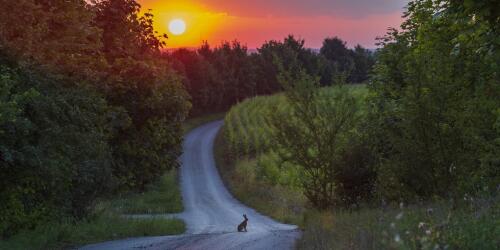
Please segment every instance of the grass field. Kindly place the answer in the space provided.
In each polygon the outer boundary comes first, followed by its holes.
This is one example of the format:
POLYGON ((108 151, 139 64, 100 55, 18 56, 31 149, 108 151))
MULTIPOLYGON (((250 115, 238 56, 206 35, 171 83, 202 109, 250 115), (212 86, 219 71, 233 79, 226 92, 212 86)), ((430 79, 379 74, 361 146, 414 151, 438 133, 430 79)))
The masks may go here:
MULTIPOLYGON (((313 209, 302 194, 299 183, 300 175, 297 169, 286 165, 273 151, 272 134, 271 127, 265 117, 275 107, 286 109, 286 103, 283 95, 267 96, 247 100, 232 108, 225 117, 225 124, 215 143, 216 161, 225 182, 235 196, 243 202, 259 211, 283 222, 297 224, 305 231, 303 237, 297 244, 297 249, 436 249, 436 246, 445 246, 449 249, 496 249, 500 244, 500 223, 498 199, 480 199, 459 201, 453 204, 447 201, 437 201, 410 205, 373 203, 347 209, 336 209, 320 212, 313 209)), ((362 102, 368 92, 364 86, 351 87, 350 91, 362 102)), ((335 89, 321 89, 323 95, 330 95, 335 89)))

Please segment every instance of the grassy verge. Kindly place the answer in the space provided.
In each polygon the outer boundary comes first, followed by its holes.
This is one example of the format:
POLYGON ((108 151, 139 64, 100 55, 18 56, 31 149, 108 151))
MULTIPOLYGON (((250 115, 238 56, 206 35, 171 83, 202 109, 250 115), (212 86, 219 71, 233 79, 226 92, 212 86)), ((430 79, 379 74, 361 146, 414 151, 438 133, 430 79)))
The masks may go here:
POLYGON ((125 195, 115 199, 103 202, 98 205, 98 209, 105 210, 111 210, 115 213, 120 214, 156 214, 175 213, 182 212, 183 209, 182 204, 182 200, 178 184, 176 171, 171 171, 162 176, 158 182, 148 187, 146 192, 138 194, 137 193, 125 195))
POLYGON ((341 211, 317 212, 309 211, 305 217, 304 235, 297 245, 297 249, 497 249, 500 243, 499 207, 497 203, 492 203, 486 206, 482 205, 480 209, 463 206, 459 208, 451 208, 447 202, 437 202, 426 205, 420 204, 407 207, 366 208, 349 211, 341 211))
POLYGON ((7 240, 0 242, 0 249, 69 249, 80 245, 111 240, 142 236, 154 236, 178 234, 185 232, 185 225, 181 220, 173 219, 129 219, 113 214, 103 214, 93 218, 77 222, 70 222, 49 223, 33 230, 22 232, 7 240))
POLYGON ((131 237, 168 235, 179 234, 185 232, 185 225, 183 221, 178 219, 154 218, 143 218, 139 219, 125 218, 122 214, 143 214, 174 213, 182 211, 182 203, 177 181, 177 172, 173 170, 165 174, 160 180, 149 187, 146 192, 139 194, 128 194, 115 199, 102 201, 95 206, 93 215, 82 221, 70 221, 50 222, 31 230, 22 232, 6 240, 0 241, 0 249, 66 249, 86 244, 131 237))
POLYGON ((215 113, 213 114, 209 114, 192 118, 191 118, 187 120, 183 123, 183 129, 185 134, 189 132, 193 129, 199 126, 212 121, 223 119, 225 115, 225 113, 215 113))
POLYGON ((224 133, 221 129, 215 140, 214 151, 216 164, 226 185, 234 196, 244 203, 256 209, 260 212, 273 218, 286 223, 301 225, 303 220, 303 214, 306 208, 306 200, 302 193, 296 190, 292 190, 279 185, 273 185, 256 177, 256 174, 258 166, 257 161, 253 159, 241 160, 236 160, 235 157, 229 154, 228 145, 224 139, 224 133))

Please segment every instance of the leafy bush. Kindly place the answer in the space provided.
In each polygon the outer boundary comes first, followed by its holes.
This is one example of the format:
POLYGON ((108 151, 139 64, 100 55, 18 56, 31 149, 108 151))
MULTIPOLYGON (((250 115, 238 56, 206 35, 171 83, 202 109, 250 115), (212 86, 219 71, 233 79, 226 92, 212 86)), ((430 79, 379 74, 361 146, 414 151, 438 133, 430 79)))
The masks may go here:
POLYGON ((178 157, 181 153, 182 131, 181 125, 190 107, 188 96, 181 83, 181 79, 171 68, 168 62, 160 53, 164 43, 154 32, 151 13, 140 14, 140 7, 134 0, 74 1, 21 0, 1 2, 0 7, 0 69, 0 197, 0 233, 2 237, 14 234, 20 229, 30 229, 40 223, 66 217, 81 219, 88 215, 97 197, 123 192, 141 190, 161 177, 165 172, 178 166, 178 157))
POLYGON ((103 98, 87 87, 61 87, 65 83, 49 77, 43 77, 38 73, 32 71, 2 67, 0 71, 0 90, 1 94, 0 105, 1 112, 0 120, 0 179, 3 180, 0 195, 2 202, 0 206, 0 232, 4 235, 13 233, 24 225, 34 225, 43 219, 61 214, 68 214, 80 218, 85 215, 95 199, 113 187, 112 164, 111 150, 108 143, 111 128, 107 122, 107 117, 112 109, 108 106, 103 98))
MULTIPOLYGON (((498 39, 498 30, 494 30, 486 20, 479 18, 482 12, 477 13, 477 18, 464 12, 465 6, 458 7, 461 4, 427 0, 409 2, 407 14, 407 19, 402 25, 402 31, 392 30, 380 41, 384 47, 379 52, 371 86, 370 115, 371 140, 376 149, 378 157, 378 190, 386 197, 394 200, 428 198, 435 196, 446 197, 461 197, 465 194, 495 193, 500 179, 498 160, 500 149, 498 142, 498 130, 494 128, 498 120, 499 92, 498 60, 500 57, 498 39)), ((483 8, 488 8, 489 4, 485 4, 483 8)))

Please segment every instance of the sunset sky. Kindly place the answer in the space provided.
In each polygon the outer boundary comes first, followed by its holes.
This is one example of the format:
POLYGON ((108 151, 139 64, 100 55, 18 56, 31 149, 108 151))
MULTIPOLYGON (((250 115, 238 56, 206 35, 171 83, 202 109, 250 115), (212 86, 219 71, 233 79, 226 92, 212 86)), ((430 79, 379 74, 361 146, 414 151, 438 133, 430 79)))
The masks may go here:
POLYGON ((236 39, 245 44, 251 49, 259 47, 267 40, 282 40, 286 35, 291 34, 306 40, 306 46, 312 48, 320 48, 324 37, 338 36, 347 41, 349 46, 360 44, 368 48, 375 48, 375 38, 384 34, 388 27, 398 27, 402 20, 401 15, 408 0, 244 0, 184 0, 180 1, 164 0, 138 0, 144 10, 151 9, 155 17, 155 29, 161 33, 167 33, 170 37, 167 42, 169 48, 188 47, 198 47, 203 40, 207 40, 211 44, 218 44, 223 40, 231 41, 236 39), (185 33, 176 36, 169 31, 169 22, 174 19, 182 19, 186 25, 185 33))

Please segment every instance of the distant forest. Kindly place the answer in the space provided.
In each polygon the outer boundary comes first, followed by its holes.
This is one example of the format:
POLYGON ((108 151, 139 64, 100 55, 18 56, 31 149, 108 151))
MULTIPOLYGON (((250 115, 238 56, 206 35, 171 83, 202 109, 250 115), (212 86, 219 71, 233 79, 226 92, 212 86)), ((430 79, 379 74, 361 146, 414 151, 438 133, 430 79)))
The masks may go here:
POLYGON ((279 71, 276 61, 290 62, 296 56, 308 73, 320 77, 321 86, 330 86, 334 84, 336 76, 341 74, 346 76, 349 83, 362 83, 367 81, 371 70, 375 62, 375 54, 359 45, 352 49, 347 48, 346 42, 337 37, 325 39, 319 53, 304 46, 305 41, 290 35, 282 41, 270 40, 257 49, 257 53, 249 53, 248 48, 237 41, 231 42, 225 42, 213 48, 206 42, 198 50, 181 49, 174 51, 166 56, 172 63, 173 68, 183 76, 183 82, 192 98, 193 107, 192 114, 197 114, 212 111, 219 111, 226 110, 234 104, 240 102, 246 98, 255 96, 272 94, 283 90, 282 86, 277 79, 279 71))

